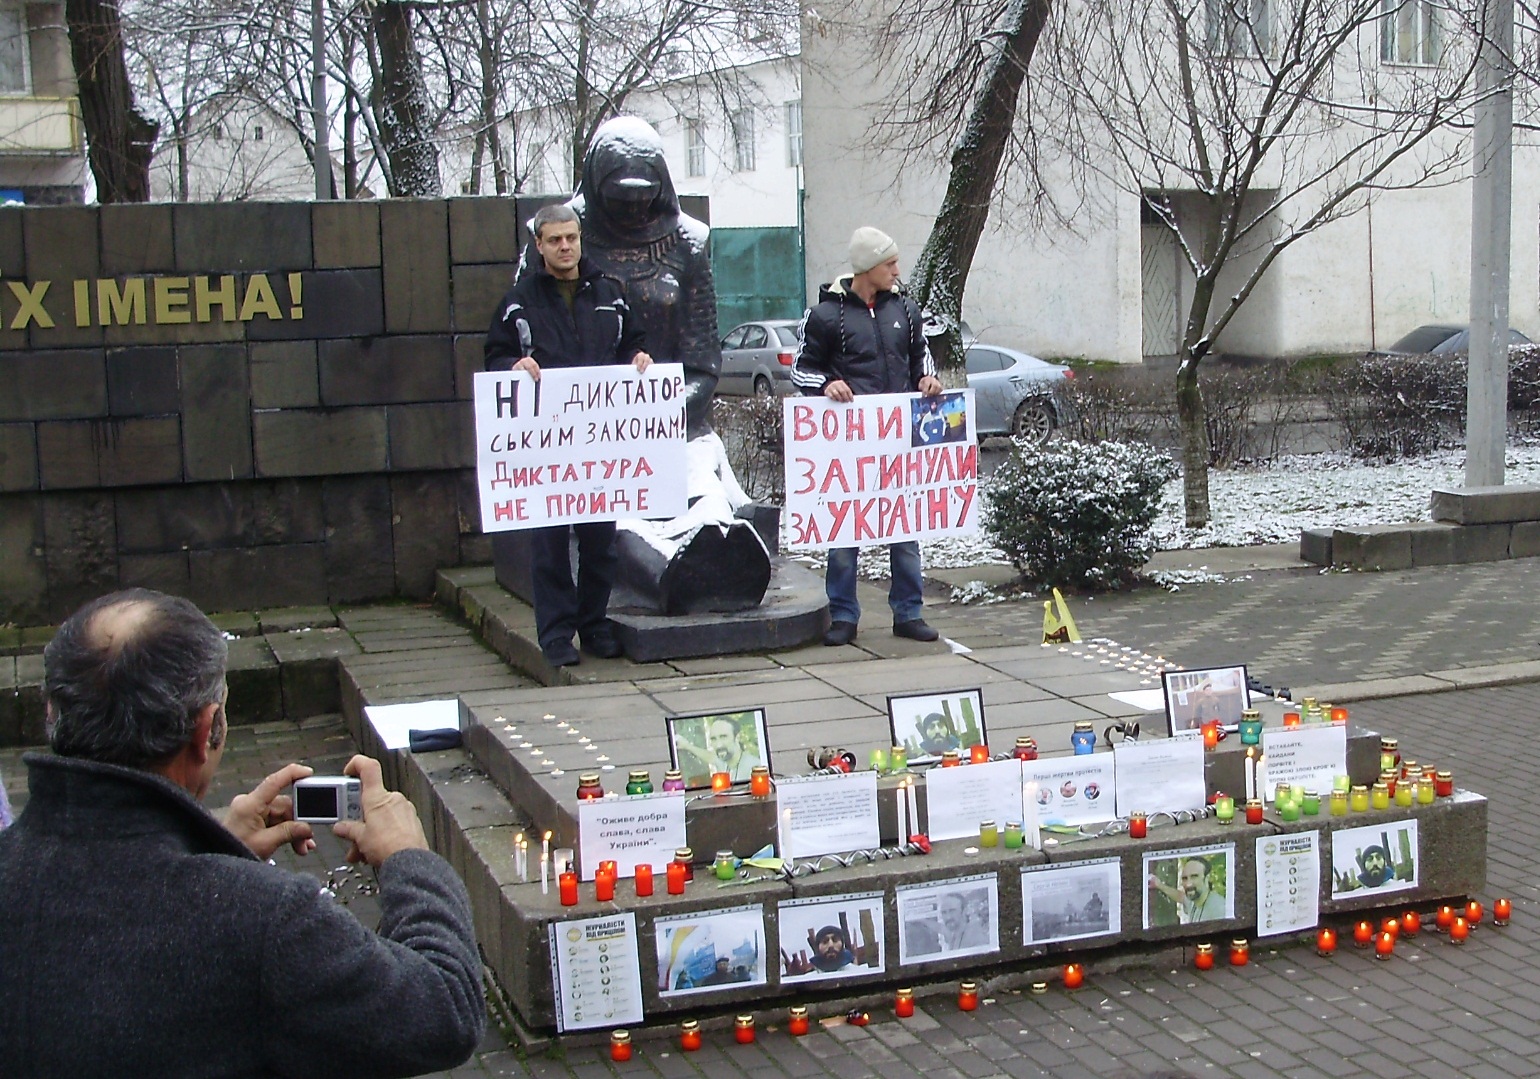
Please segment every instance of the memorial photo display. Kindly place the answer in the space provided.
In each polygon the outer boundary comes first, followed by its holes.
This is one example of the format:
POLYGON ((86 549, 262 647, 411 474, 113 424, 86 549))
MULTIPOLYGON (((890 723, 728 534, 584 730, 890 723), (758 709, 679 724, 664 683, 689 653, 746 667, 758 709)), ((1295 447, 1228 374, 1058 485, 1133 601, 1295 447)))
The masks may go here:
POLYGON ((899 888, 896 897, 897 918, 900 924, 900 963, 908 964, 995 952, 999 950, 998 879, 993 873, 899 888))
POLYGON ((1023 933, 1023 943, 1032 946, 1121 933, 1121 863, 1116 857, 1056 866, 1030 867, 1021 873, 1023 933))
POLYGON ((1162 680, 1169 734, 1174 735, 1179 731, 1200 729, 1209 721, 1217 721, 1228 730, 1237 730, 1243 713, 1250 705, 1246 666, 1239 666, 1162 672, 1162 680))
POLYGON ((1233 868, 1234 864, 1234 845, 1227 844, 1144 854, 1145 896, 1143 925, 1145 929, 1233 919, 1235 915, 1233 868))
POLYGON ((1417 819, 1406 819, 1360 827, 1335 830, 1331 835, 1332 861, 1332 900, 1368 898, 1379 894, 1417 888, 1419 872, 1417 819))
POLYGON ((734 784, 749 781, 754 766, 770 767, 770 753, 764 709, 752 709, 735 712, 666 718, 671 764, 680 771, 688 789, 710 789, 713 773, 726 773, 734 784))
POLYGON ((893 746, 905 747, 910 763, 936 762, 947 749, 965 753, 970 746, 987 743, 981 688, 929 694, 887 697, 887 704, 893 746))
POLYGON ((826 980, 882 974, 885 970, 884 938, 885 932, 883 897, 881 891, 862 894, 812 899, 781 901, 777 912, 780 946, 781 982, 826 980))
POLYGON ((720 911, 698 913, 657 919, 655 929, 658 961, 657 988, 661 997, 700 993, 727 988, 766 984, 765 926, 762 908, 754 905, 720 911))

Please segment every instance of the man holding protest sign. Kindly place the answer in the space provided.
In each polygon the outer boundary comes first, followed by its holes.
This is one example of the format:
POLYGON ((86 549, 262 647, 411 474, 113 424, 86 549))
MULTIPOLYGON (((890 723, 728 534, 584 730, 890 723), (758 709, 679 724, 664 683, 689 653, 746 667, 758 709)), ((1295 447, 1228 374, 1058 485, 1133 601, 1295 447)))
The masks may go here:
MULTIPOLYGON (((582 257, 581 228, 577 214, 567 205, 549 205, 536 212, 531 224, 540 263, 503 298, 485 340, 485 369, 525 371, 538 382, 542 367, 567 367, 630 363, 641 373, 653 362, 645 350, 642 323, 629 309, 620 281, 599 271, 582 257)), ((614 521, 603 521, 530 529, 532 583, 538 640, 545 660, 553 666, 573 665, 581 658, 571 639, 577 634, 587 652, 602 658, 617 658, 623 651, 606 613, 615 573, 614 521), (578 574, 574 585, 569 542, 575 533, 578 547, 578 574)))
MULTIPOLYGON (((893 239, 874 227, 861 227, 854 232, 849 248, 852 273, 820 288, 819 302, 804 315, 801 345, 793 365, 792 381, 805 395, 821 395, 837 402, 851 402, 855 395, 918 392, 928 397, 943 392, 923 331, 923 317, 915 304, 895 289, 899 279, 898 249, 893 239)), ((889 596, 894 635, 920 641, 935 641, 939 634, 923 620, 921 560, 917 541, 889 544, 891 575, 889 596)), ((849 644, 855 638, 860 615, 856 591, 858 548, 830 548, 826 576, 831 622, 823 643, 832 646, 849 644)))

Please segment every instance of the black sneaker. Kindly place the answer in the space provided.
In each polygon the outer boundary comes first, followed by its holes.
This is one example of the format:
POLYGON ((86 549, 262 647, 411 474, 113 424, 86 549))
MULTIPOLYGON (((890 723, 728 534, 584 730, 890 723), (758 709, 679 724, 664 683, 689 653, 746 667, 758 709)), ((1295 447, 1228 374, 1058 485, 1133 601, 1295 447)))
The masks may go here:
POLYGON ((837 646, 848 645, 855 639, 857 632, 857 623, 845 621, 832 621, 823 638, 823 643, 827 646, 837 646))
POLYGON ((912 620, 894 623, 892 631, 894 636, 924 642, 935 642, 939 637, 939 633, 922 619, 912 620))
POLYGON ((575 665, 580 662, 579 653, 569 640, 558 640, 541 646, 542 655, 547 663, 553 667, 561 667, 575 665))
POLYGON ((579 634, 582 647, 592 655, 599 658, 610 659, 621 657, 624 649, 616 636, 612 627, 608 625, 603 625, 579 634))

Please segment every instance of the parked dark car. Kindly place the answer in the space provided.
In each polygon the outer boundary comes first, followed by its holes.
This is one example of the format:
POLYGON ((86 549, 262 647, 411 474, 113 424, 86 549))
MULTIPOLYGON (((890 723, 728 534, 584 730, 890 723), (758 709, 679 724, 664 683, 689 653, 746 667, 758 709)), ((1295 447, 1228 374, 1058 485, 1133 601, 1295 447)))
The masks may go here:
POLYGON ((1065 402, 1057 390, 1064 380, 1073 378, 1072 368, 1043 360, 1013 349, 974 342, 966 351, 967 384, 974 390, 979 436, 1003 434, 1037 443, 1045 442, 1067 418, 1065 402))
POLYGON ((724 336, 721 343, 723 360, 717 392, 727 395, 748 396, 791 395, 794 391, 790 378, 792 365, 799 343, 799 320, 766 320, 741 324, 724 336))
MULTIPOLYGON (((1437 355, 1468 354, 1470 341, 1469 326, 1460 324, 1427 324, 1416 328, 1386 348, 1370 351, 1371 356, 1437 355)), ((1510 347, 1528 345, 1532 343, 1524 334, 1510 328, 1510 347)))

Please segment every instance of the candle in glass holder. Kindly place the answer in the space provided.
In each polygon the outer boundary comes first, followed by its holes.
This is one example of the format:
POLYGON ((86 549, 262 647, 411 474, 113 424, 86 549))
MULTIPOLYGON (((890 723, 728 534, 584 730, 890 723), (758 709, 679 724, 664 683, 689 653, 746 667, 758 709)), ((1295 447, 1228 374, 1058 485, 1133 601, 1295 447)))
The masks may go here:
POLYGON ((1382 737, 1380 749, 1380 764, 1379 771, 1383 772, 1398 767, 1400 759, 1398 747, 1398 739, 1391 737, 1382 737))
POLYGON ((1418 805, 1429 805, 1434 803, 1436 795, 1434 782, 1422 779, 1410 784, 1415 792, 1415 799, 1418 805))
POLYGON ((1329 719, 1335 725, 1346 725, 1349 715, 1347 707, 1335 706, 1329 710, 1329 719))
POLYGON ((908 770, 907 749, 903 746, 894 746, 890 748, 888 758, 889 768, 894 772, 903 772, 908 770))
POLYGON ((1380 775, 1378 782, 1384 785, 1389 796, 1393 799, 1399 784, 1399 773, 1395 770, 1388 770, 1380 775))
POLYGON ((1402 780, 1397 786, 1394 796, 1395 805, 1402 808, 1409 807, 1414 804, 1416 784, 1402 780))
POLYGON ((560 874, 558 879, 560 904, 564 906, 570 906, 578 904, 578 879, 576 873, 568 871, 560 874))
POLYGON ((634 880, 635 892, 638 897, 647 897, 654 894, 654 874, 652 865, 648 863, 640 863, 635 866, 634 873, 634 880))
POLYGON ((576 794, 579 801, 603 799, 605 793, 602 786, 600 774, 596 773, 584 773, 579 775, 579 781, 576 794))
POLYGON ((715 772, 711 774, 711 788, 714 793, 724 793, 730 790, 732 783, 730 772, 715 772))
POLYGON ((1329 816, 1345 816, 1348 810, 1349 795, 1347 791, 1334 790, 1329 793, 1329 816))
POLYGON ((915 1007, 912 988, 897 988, 894 1008, 896 1017, 903 1018, 912 1018, 915 1012, 915 1007))
POLYGON ((1370 795, 1370 805, 1375 810, 1384 810, 1389 808, 1390 802, 1390 794, 1387 784, 1383 782, 1376 782, 1371 790, 1370 795))
POLYGON ((1245 709, 1239 724, 1241 744, 1251 746, 1259 745, 1263 723, 1258 709, 1245 709))
POLYGON ((970 763, 976 764, 987 763, 990 757, 990 753, 987 745, 981 744, 975 744, 969 748, 969 755, 970 763))
POLYGON ((1355 924, 1353 934, 1354 942, 1357 947, 1366 948, 1373 942, 1374 932, 1371 923, 1366 920, 1360 920, 1355 924))
POLYGON ((629 771, 626 786, 626 794, 633 795, 652 794, 654 789, 652 784, 650 771, 643 769, 629 771))
POLYGON ((1018 736, 1015 743, 1014 754, 1016 759, 1024 761, 1038 760, 1038 747, 1035 739, 1029 736, 1018 736))
POLYGON ((1415 779, 1420 777, 1422 773, 1422 767, 1412 760, 1403 759, 1400 766, 1399 773, 1400 778, 1405 779, 1415 779))
POLYGON ((681 1023, 679 1041, 680 1049, 685 1052, 691 1052, 698 1051, 702 1045, 702 1036, 698 1020, 686 1020, 681 1023))
POLYGON ((713 864, 713 874, 719 881, 731 881, 737 876, 737 867, 736 860, 731 850, 722 850, 716 852, 713 864))
POLYGON ((1321 927, 1317 934, 1317 953, 1323 957, 1333 955, 1337 946, 1337 936, 1335 930, 1329 927, 1321 927))
POLYGON ((1320 798, 1318 793, 1310 790, 1305 790, 1300 800, 1301 811, 1304 816, 1318 816, 1320 811, 1320 798))
POLYGON ((1251 799, 1246 803, 1245 810, 1246 823, 1250 825, 1257 825, 1262 823, 1264 818, 1264 808, 1261 799, 1251 799))
POLYGON ((1024 830, 1022 822, 1006 822, 1003 839, 1004 846, 1008 849, 1022 849, 1025 844, 1024 830))
POLYGON ((681 847, 676 849, 673 863, 682 865, 685 882, 693 882, 695 876, 693 866, 693 850, 689 847, 681 847))
POLYGON ((1391 933, 1382 932, 1375 938, 1375 957, 1380 960, 1388 960, 1393 955, 1395 944, 1395 938, 1391 933))
POLYGON ((595 897, 598 902, 609 902, 614 900, 617 876, 612 872, 606 872, 601 869, 595 874, 595 897))
POLYGON ((735 1041, 741 1044, 752 1044, 755 1040, 755 1022, 752 1015, 745 1014, 736 1016, 734 1033, 735 1041))
POLYGON ((1399 919, 1395 917, 1388 917, 1381 921, 1380 933, 1388 933, 1393 937, 1399 937, 1401 930, 1401 924, 1399 919))
POLYGON ((1483 915, 1483 907, 1481 903, 1475 899, 1471 899, 1466 905, 1465 914, 1466 921, 1471 929, 1475 929, 1482 919, 1483 915))
POLYGON ((1088 755, 1094 752, 1096 740, 1094 729, 1091 721, 1076 721, 1070 736, 1071 747, 1074 755, 1088 755))
POLYGON ((1351 787, 1351 780, 1348 775, 1338 774, 1333 776, 1333 790, 1341 791, 1345 794, 1349 792, 1351 787))
POLYGON ((1205 750, 1212 751, 1216 749, 1219 742, 1219 725, 1217 721, 1211 721, 1202 725, 1202 739, 1205 750))
POLYGON ((1438 770, 1435 777, 1435 792, 1438 797, 1452 797, 1454 790, 1452 772, 1447 770, 1438 770))
POLYGON ((1350 807, 1353 812, 1367 812, 1370 806, 1370 799, 1369 788, 1365 785, 1354 785, 1351 790, 1349 796, 1350 807))
POLYGON ((1301 724, 1301 714, 1297 711, 1286 711, 1283 715, 1283 727, 1286 729, 1298 728, 1301 724))
POLYGON ((1064 966, 1062 975, 1064 987, 1072 990, 1081 987, 1084 981, 1084 971, 1080 963, 1069 963, 1064 966))
POLYGON ((869 755, 869 767, 874 771, 879 772, 885 772, 888 768, 888 752, 884 749, 878 748, 871 751, 869 755))
POLYGON ((1418 935, 1421 929, 1421 914, 1414 910, 1406 910, 1400 918, 1400 934, 1410 937, 1418 935))
POLYGON ((630 1033, 625 1030, 617 1030, 612 1032, 610 1040, 610 1055, 612 1060, 618 1062, 625 1062, 631 1060, 633 1052, 630 1033))
POLYGON ((1435 917, 1435 931, 1442 933, 1447 932, 1452 924, 1455 915, 1451 905, 1440 905, 1435 917))
POLYGON ((666 890, 669 895, 679 895, 685 892, 686 879, 685 868, 677 862, 670 862, 666 868, 666 890))
POLYGON ((962 981, 959 987, 958 1004, 959 1010, 972 1012, 977 1009, 979 1001, 977 983, 973 981, 962 981))
POLYGON ((1238 967, 1247 965, 1249 961, 1249 943, 1244 939, 1237 938, 1231 941, 1229 959, 1230 965, 1238 967))
POLYGON ((994 820, 980 821, 979 830, 979 843, 981 847, 997 847, 999 843, 999 828, 994 820))
POLYGON ((798 1005, 790 1007, 787 1028, 788 1034, 795 1037, 807 1035, 810 1027, 808 1007, 798 1005))
POLYGON ((1509 898, 1499 898, 1493 901, 1493 923, 1497 926, 1507 926, 1511 918, 1512 903, 1509 898))
POLYGON ((1469 935, 1470 930, 1469 925, 1464 917, 1456 916, 1449 927, 1449 936, 1452 944, 1464 944, 1469 935))
POLYGON ((677 769, 671 769, 665 772, 661 790, 665 792, 681 792, 686 790, 686 785, 682 775, 682 771, 677 769))
POLYGON ((950 768, 957 767, 961 764, 960 752, 955 749, 948 749, 943 751, 941 758, 940 765, 943 768, 950 768))
POLYGON ((750 786, 750 793, 752 797, 762 799, 769 797, 771 789, 771 781, 768 767, 763 765, 756 765, 751 769, 750 786))
POLYGON ((1220 792, 1216 797, 1214 805, 1216 818, 1220 824, 1232 824, 1235 816, 1235 802, 1234 797, 1220 792))
POLYGON ((1128 831, 1130 838, 1137 839, 1147 838, 1147 818, 1144 812, 1133 811, 1129 814, 1128 831))
POLYGON ((1299 821, 1301 814, 1301 805, 1291 797, 1274 805, 1280 819, 1286 822, 1299 821))
POLYGON ((1203 971, 1211 970, 1215 964, 1213 944, 1209 943, 1201 943, 1196 946, 1194 958, 1194 965, 1196 969, 1203 971))

